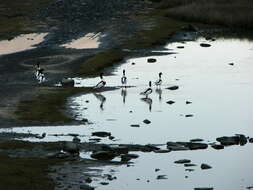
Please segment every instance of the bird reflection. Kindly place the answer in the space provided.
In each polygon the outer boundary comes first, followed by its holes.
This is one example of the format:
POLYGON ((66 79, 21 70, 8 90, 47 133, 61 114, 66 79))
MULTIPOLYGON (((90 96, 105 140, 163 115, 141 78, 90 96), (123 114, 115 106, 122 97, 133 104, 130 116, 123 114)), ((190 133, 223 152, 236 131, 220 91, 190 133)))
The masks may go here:
POLYGON ((127 93, 127 88, 122 88, 121 90, 121 94, 123 101, 124 105, 125 104, 127 93))
POLYGON ((156 88, 155 92, 159 95, 159 101, 163 100, 162 99, 162 92, 161 88, 156 88))
POLYGON ((96 98, 101 102, 100 104, 100 108, 103 112, 104 108, 103 106, 106 100, 106 97, 104 96, 100 93, 93 93, 96 98))
POLYGON ((140 99, 149 105, 149 110, 151 113, 152 107, 152 99, 147 97, 146 98, 142 98, 140 99))

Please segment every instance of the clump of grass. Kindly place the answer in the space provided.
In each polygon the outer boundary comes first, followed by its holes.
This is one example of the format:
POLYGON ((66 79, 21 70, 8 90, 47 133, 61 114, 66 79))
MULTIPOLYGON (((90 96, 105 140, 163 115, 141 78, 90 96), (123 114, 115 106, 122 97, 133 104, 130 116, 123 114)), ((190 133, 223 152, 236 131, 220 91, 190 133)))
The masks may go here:
POLYGON ((87 92, 88 90, 89 89, 77 88, 63 88, 57 87, 59 88, 51 87, 40 87, 40 91, 38 96, 31 100, 27 101, 21 101, 17 107, 15 114, 18 120, 21 120, 27 122, 43 124, 49 123, 51 124, 55 123, 60 124, 68 123, 73 121, 73 119, 69 118, 63 111, 68 97, 82 92, 87 92))
POLYGON ((114 64, 118 63, 123 60, 123 59, 128 53, 123 51, 120 49, 109 49, 111 50, 107 50, 104 52, 99 53, 93 57, 89 59, 84 63, 80 66, 78 73, 81 75, 95 75, 99 73, 100 71, 109 66, 111 66, 114 64))
POLYGON ((0 154, 0 189, 17 190, 17 189, 22 190, 26 190, 31 189, 36 190, 53 190, 55 186, 53 181, 48 176, 47 171, 49 166, 60 162, 61 161, 52 159, 32 158, 10 158, 4 154, 0 154))
POLYGON ((253 1, 249 0, 180 0, 176 3, 169 6, 174 7, 172 8, 168 7, 168 16, 187 21, 200 22, 208 24, 212 24, 221 25, 232 28, 249 29, 253 29, 253 11, 252 13, 253 7, 253 1))

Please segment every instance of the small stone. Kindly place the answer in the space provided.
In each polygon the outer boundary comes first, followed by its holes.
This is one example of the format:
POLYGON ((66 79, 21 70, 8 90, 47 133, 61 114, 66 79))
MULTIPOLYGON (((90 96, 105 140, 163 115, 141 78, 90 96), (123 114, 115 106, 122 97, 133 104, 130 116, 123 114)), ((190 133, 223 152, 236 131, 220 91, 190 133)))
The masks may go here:
POLYGON ((177 85, 166 88, 167 89, 171 90, 175 90, 179 89, 179 86, 175 86, 177 85))
POLYGON ((203 141, 203 139, 197 138, 196 139, 192 139, 189 141, 194 142, 199 142, 203 141))
POLYGON ((139 181, 141 179, 138 178, 135 180, 139 181))
POLYGON ((133 124, 129 126, 133 127, 140 127, 140 125, 136 124, 133 124))
POLYGON ((188 163, 184 164, 184 167, 193 167, 197 165, 195 164, 188 163))
POLYGON ((86 183, 91 183, 92 181, 93 180, 89 177, 88 176, 85 180, 86 183))
POLYGON ((149 63, 155 63, 156 61, 156 59, 154 58, 148 58, 147 61, 149 63))
POLYGON ((201 164, 201 168, 202 170, 211 169, 212 167, 207 164, 201 164))
POLYGON ((253 138, 250 138, 249 141, 249 143, 253 143, 253 138))
POLYGON ((229 65, 234 66, 234 63, 229 63, 229 65))
POLYGON ((184 116, 186 117, 186 118, 195 116, 192 114, 188 114, 184 116))
POLYGON ((110 183, 106 182, 102 182, 99 184, 104 185, 108 185, 110 183))
POLYGON ((173 163, 179 164, 183 164, 192 162, 190 161, 192 160, 184 159, 180 159, 182 160, 178 160, 173 163))
POLYGON ((192 104, 192 102, 190 101, 186 101, 186 104, 192 104))
POLYGON ((94 132, 93 131, 92 136, 105 137, 111 136, 111 133, 102 131, 98 131, 100 132, 94 132))
POLYGON ((201 43, 200 46, 203 47, 211 47, 211 45, 206 43, 201 43))
POLYGON ((146 119, 142 121, 144 122, 142 123, 149 124, 152 122, 147 119, 146 119))
POLYGON ((89 103, 89 100, 84 101, 87 103, 89 103))
POLYGON ((178 49, 183 49, 185 47, 183 46, 177 46, 178 49))
POLYGON ((166 175, 158 175, 156 179, 159 180, 168 179, 166 175))
POLYGON ((224 149, 224 146, 223 145, 219 145, 213 144, 215 145, 211 145, 211 147, 217 150, 219 150, 224 149))
POLYGON ((130 64, 135 65, 135 63, 133 62, 130 64))
POLYGON ((113 136, 109 136, 110 141, 111 140, 115 139, 115 137, 113 136))
POLYGON ((170 100, 171 101, 167 101, 166 103, 171 105, 175 103, 174 101, 170 100))
POLYGON ((156 168, 155 171, 156 172, 160 171, 160 169, 156 168))
POLYGON ((88 185, 83 184, 83 185, 80 186, 80 189, 83 190, 95 190, 95 188, 88 185))

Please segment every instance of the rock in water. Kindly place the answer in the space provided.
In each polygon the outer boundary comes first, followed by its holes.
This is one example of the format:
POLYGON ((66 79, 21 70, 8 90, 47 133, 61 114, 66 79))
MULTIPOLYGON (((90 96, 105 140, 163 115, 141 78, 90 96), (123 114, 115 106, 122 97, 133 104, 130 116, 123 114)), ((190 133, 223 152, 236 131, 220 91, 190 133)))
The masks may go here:
POLYGON ((201 164, 201 168, 202 170, 211 169, 212 167, 207 164, 201 164))
POLYGON ((189 163, 192 161, 188 159, 180 159, 182 160, 178 160, 173 163, 179 164, 182 164, 189 163))
POLYGON ((176 86, 172 86, 165 89, 174 90, 180 89, 179 88, 179 86, 175 85, 176 86))
POLYGON ((111 133, 102 131, 98 132, 94 132, 93 131, 92 136, 105 137, 111 136, 111 133))
POLYGON ((84 185, 80 185, 80 189, 83 190, 95 190, 95 188, 88 185, 82 184, 84 185))
POLYGON ((70 142, 65 142, 63 148, 63 150, 72 154, 78 153, 79 155, 79 147, 76 143, 70 142))
POLYGON ((152 122, 147 119, 146 119, 142 121, 144 122, 142 123, 149 124, 152 122))
POLYGON ((148 58, 147 61, 149 63, 155 63, 157 60, 154 58, 148 58))
POLYGON ((61 82, 61 85, 64 86, 74 87, 74 82, 75 84, 74 79, 68 78, 63 78, 61 82))
POLYGON ((211 147, 217 150, 219 150, 224 149, 224 146, 223 145, 219 145, 213 144, 215 145, 211 145, 211 147))
POLYGON ((166 103, 171 105, 175 103, 174 101, 170 100, 171 101, 167 101, 166 103))
POLYGON ((158 175, 156 179, 157 179, 157 180, 168 179, 166 175, 158 175))
POLYGON ((200 46, 203 47, 211 47, 211 45, 206 43, 201 43, 200 46))
POLYGON ((91 155, 92 158, 99 160, 110 160, 114 159, 117 155, 115 153, 107 151, 99 151, 97 152, 96 152, 92 154, 91 155))

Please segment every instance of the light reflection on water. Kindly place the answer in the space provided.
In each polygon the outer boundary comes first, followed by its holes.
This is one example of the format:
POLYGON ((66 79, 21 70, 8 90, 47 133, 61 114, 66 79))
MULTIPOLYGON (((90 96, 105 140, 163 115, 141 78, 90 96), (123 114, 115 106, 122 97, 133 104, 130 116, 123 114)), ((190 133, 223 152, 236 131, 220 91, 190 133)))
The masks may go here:
POLYGON ((32 33, 30 34, 25 34, 18 36, 15 38, 9 41, 7 40, 0 41, 0 55, 13 53, 17 52, 31 49, 35 48, 34 45, 41 43, 44 39, 44 37, 49 33, 32 33))
MULTIPOLYGON (((87 135, 81 139, 85 141, 89 138, 92 131, 108 131, 120 141, 116 143, 138 143, 142 144, 153 143, 165 143, 169 141, 182 141, 194 138, 201 138, 213 142, 217 136, 241 134, 253 136, 252 119, 253 108, 251 103, 253 92, 253 64, 252 43, 246 41, 232 40, 216 40, 210 48, 203 48, 199 46, 201 41, 183 43, 184 49, 177 49, 176 47, 183 44, 179 43, 168 44, 167 48, 178 54, 154 57, 158 61, 154 63, 147 63, 147 57, 130 59, 116 69, 113 76, 104 77, 108 86, 121 86, 120 79, 122 75, 122 70, 125 68, 129 86, 134 86, 129 88, 78 96, 70 99, 69 106, 78 121, 87 118, 94 123, 90 125, 42 128, 12 129, 16 131, 30 130, 38 133, 75 133, 87 135), (143 101, 143 97, 138 94, 148 86, 148 81, 156 81, 159 72, 163 72, 162 78, 163 82, 161 89, 156 89, 153 85, 153 92, 149 97, 150 101, 143 101), (178 85, 180 89, 173 91, 164 88, 172 85, 178 85), (144 124, 143 119, 149 119, 152 124, 144 124), (170 105, 165 102, 171 100, 176 102, 170 105), (185 118, 186 114, 193 114, 193 117, 185 118), (141 127, 130 127, 136 123, 141 127), (234 67, 228 64, 234 62, 234 67), (185 103, 190 100, 192 104, 185 103)), ((252 144, 243 147, 235 146, 219 151, 213 150, 195 151, 173 152, 166 154, 141 153, 139 158, 135 161, 135 167, 122 166, 116 167, 118 179, 111 182, 109 186, 98 186, 98 189, 123 189, 167 189, 171 186, 174 190, 191 189, 198 187, 213 187, 217 189, 228 189, 232 190, 245 189, 246 186, 250 186, 253 178, 251 161, 252 151, 252 144), (199 165, 204 162, 214 167, 206 172, 199 169, 191 173, 185 172, 183 166, 173 164, 174 160, 187 158, 199 165), (155 168, 161 168, 160 173, 168 176, 168 180, 154 180, 158 174, 154 172, 155 168), (138 182, 136 178, 142 179, 138 182), (190 178, 185 178, 186 174, 190 178)), ((83 80, 79 79, 80 86, 93 86, 101 79, 97 78, 92 78, 83 80)), ((45 140, 71 140, 71 137, 49 137, 45 140)), ((110 142, 107 138, 104 142, 110 142)))

